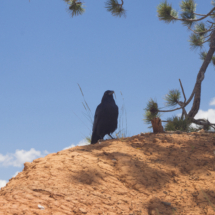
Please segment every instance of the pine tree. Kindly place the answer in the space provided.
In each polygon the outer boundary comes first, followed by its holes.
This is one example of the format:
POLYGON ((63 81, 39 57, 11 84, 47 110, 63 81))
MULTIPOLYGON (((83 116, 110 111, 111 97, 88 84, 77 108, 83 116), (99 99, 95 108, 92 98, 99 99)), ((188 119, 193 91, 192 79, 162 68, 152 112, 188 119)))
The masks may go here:
MULTIPOLYGON (((203 126, 204 128, 209 127, 215 128, 215 124, 211 124, 208 120, 204 119, 193 119, 199 110, 201 97, 201 84, 204 79, 205 73, 209 64, 212 63, 215 67, 215 55, 214 57, 215 49, 215 0, 212 1, 211 3, 213 7, 207 14, 202 14, 196 13, 196 4, 194 0, 182 0, 180 6, 182 13, 178 14, 167 1, 160 3, 157 8, 157 11, 159 19, 167 23, 173 23, 177 21, 181 21, 183 25, 187 27, 191 32, 189 43, 190 42, 191 49, 202 48, 204 44, 209 44, 209 48, 208 52, 200 52, 200 57, 203 61, 202 65, 197 75, 197 79, 193 91, 188 100, 186 98, 182 84, 180 79, 179 79, 184 98, 184 101, 179 101, 180 97, 180 90, 171 90, 165 97, 167 107, 171 105, 173 107, 177 105, 180 107, 170 110, 162 110, 157 108, 156 113, 166 112, 170 112, 182 109, 182 114, 180 120, 173 117, 172 122, 174 121, 178 123, 184 123, 183 120, 186 120, 188 124, 193 123, 203 126), (193 104, 190 111, 187 113, 185 107, 190 103, 193 98, 193 104)), ((148 103, 146 108, 145 121, 150 122, 152 118, 158 117, 153 112, 149 111, 153 103, 153 107, 158 106, 156 102, 151 99, 148 103)))

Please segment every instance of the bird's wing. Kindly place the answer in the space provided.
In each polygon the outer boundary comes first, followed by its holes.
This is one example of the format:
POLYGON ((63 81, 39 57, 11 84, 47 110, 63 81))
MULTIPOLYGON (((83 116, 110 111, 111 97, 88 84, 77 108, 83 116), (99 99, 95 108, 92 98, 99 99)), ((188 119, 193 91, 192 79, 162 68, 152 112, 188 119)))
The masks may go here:
POLYGON ((98 122, 100 118, 99 116, 101 116, 102 110, 101 104, 99 104, 96 109, 94 119, 93 128, 93 132, 94 132, 97 126, 98 122))

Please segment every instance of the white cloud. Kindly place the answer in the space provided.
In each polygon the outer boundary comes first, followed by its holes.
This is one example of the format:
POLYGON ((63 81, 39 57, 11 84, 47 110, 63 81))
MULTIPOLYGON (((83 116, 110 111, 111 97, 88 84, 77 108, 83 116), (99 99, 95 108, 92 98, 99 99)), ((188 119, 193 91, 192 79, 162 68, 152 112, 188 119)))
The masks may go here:
POLYGON ((20 167, 26 162, 30 162, 35 159, 41 157, 42 157, 49 153, 46 151, 43 152, 37 151, 33 148, 32 147, 29 151, 21 150, 16 150, 16 152, 14 153, 8 153, 5 155, 0 154, 0 164, 4 166, 9 166, 20 167))
MULTIPOLYGON (((193 118, 198 119, 206 119, 206 120, 208 119, 210 123, 215 123, 215 109, 208 109, 207 111, 199 110, 195 117, 193 118)), ((199 126, 193 123, 190 125, 195 128, 199 128, 197 127, 199 126)))
POLYGON ((215 97, 213 98, 212 98, 209 104, 209 105, 214 106, 215 106, 215 97))
POLYGON ((85 139, 82 140, 76 145, 73 144, 63 149, 63 150, 71 148, 76 146, 80 146, 89 145, 90 143, 85 139))
POLYGON ((5 180, 0 180, 0 188, 5 186, 7 183, 7 181, 5 180))
POLYGON ((195 119, 208 119, 211 123, 215 123, 215 109, 208 109, 207 111, 199 110, 195 117, 195 119))

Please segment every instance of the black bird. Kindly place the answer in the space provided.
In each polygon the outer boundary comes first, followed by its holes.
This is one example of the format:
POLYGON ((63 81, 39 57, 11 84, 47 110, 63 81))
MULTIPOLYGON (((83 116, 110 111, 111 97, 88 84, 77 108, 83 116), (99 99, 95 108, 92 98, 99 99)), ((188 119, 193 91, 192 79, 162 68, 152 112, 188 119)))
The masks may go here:
POLYGON ((117 126, 118 112, 118 107, 115 102, 113 96, 114 91, 111 91, 109 90, 105 92, 102 98, 101 102, 97 107, 96 111, 95 112, 93 127, 92 133, 91 144, 96 144, 99 139, 103 139, 106 134, 108 134, 112 139, 111 133, 112 133, 116 130, 117 126))

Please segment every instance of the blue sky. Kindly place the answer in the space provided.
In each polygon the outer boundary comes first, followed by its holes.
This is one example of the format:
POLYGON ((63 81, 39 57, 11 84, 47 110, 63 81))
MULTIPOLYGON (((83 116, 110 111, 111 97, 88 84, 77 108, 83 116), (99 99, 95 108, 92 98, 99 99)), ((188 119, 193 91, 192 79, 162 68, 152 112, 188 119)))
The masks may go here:
MULTIPOLYGON (((159 21, 155 10, 161 0, 147 1, 134 1, 125 0, 126 18, 117 18, 108 13, 104 7, 104 1, 85 1, 86 11, 82 16, 72 18, 67 9, 67 5, 61 0, 44 1, 40 0, 22 1, 12 0, 2 2, 0 10, 0 96, 1 100, 0 111, 0 128, 1 132, 0 139, 0 186, 19 171, 23 170, 23 163, 52 152, 56 152, 72 145, 83 144, 83 139, 90 134, 91 125, 84 115, 83 100, 77 84, 79 83, 93 114, 103 95, 105 90, 114 90, 116 94, 116 102, 121 109, 123 102, 120 92, 123 93, 125 107, 127 115, 127 135, 131 136, 143 132, 149 131, 148 126, 142 120, 147 101, 151 98, 156 98, 160 107, 164 106, 162 97, 171 89, 180 88, 178 79, 181 78, 187 97, 189 97, 193 89, 197 74, 202 63, 199 57, 199 52, 191 50, 188 41, 190 32, 179 23, 169 24, 159 21)), ((202 96, 199 117, 208 117, 215 123, 215 96, 213 88, 215 77, 214 67, 209 66, 202 87, 202 96)), ((210 1, 198 0, 197 13, 207 13, 211 7, 210 1)), ((179 1, 170 1, 178 11, 179 1)), ((164 114, 163 119, 173 114, 164 114)))

